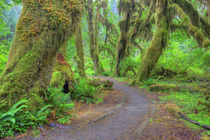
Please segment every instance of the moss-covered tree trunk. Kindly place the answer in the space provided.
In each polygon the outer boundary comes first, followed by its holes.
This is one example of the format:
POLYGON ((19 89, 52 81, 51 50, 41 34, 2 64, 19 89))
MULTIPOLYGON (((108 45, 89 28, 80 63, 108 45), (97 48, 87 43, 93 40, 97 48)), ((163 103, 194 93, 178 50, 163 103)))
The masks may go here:
POLYGON ((79 74, 81 77, 85 77, 85 72, 84 61, 85 63, 84 57, 83 42, 82 36, 81 25, 79 25, 77 29, 75 38, 76 42, 77 55, 76 57, 77 65, 79 73, 79 74))
POLYGON ((58 50, 59 50, 66 40, 70 38, 76 27, 81 18, 81 4, 76 0, 23 0, 23 8, 19 19, 17 25, 14 39, 10 50, 7 64, 0 78, 0 102, 1 108, 7 108, 20 99, 24 98, 29 99, 29 104, 32 110, 44 103, 42 92, 44 90, 46 90, 49 85, 51 78, 52 71, 54 63, 54 59, 58 50))
POLYGON ((72 70, 70 65, 67 60, 67 55, 66 51, 67 43, 65 43, 63 47, 58 51, 55 62, 55 65, 53 69, 53 73, 52 78, 50 84, 50 86, 59 88, 63 88, 65 93, 66 92, 67 93, 73 86, 75 82, 74 78, 74 74, 72 70), (64 87, 65 87, 67 88, 64 89, 64 87))
POLYGON ((88 12, 87 21, 88 19, 88 25, 90 40, 90 52, 91 56, 94 66, 95 74, 97 75, 101 75, 103 71, 102 66, 99 65, 101 65, 99 57, 99 53, 98 46, 96 46, 95 39, 96 38, 94 24, 94 19, 93 6, 93 2, 92 0, 88 0, 86 6, 86 8, 88 12))
POLYGON ((157 0, 156 5, 156 30, 152 40, 151 44, 146 51, 144 56, 141 62, 135 83, 137 83, 140 81, 148 79, 148 78, 150 75, 150 74, 158 60, 163 50, 166 46, 167 45, 168 33, 168 27, 167 10, 168 1, 166 0, 157 0))
POLYGON ((120 76, 120 69, 119 67, 120 63, 125 57, 129 55, 129 46, 128 48, 129 40, 128 34, 129 30, 131 17, 131 10, 132 4, 131 0, 121 0, 120 2, 119 0, 118 8, 120 15, 122 12, 123 18, 123 20, 119 22, 119 26, 120 26, 121 33, 117 48, 117 52, 116 65, 116 75, 119 76, 120 76))

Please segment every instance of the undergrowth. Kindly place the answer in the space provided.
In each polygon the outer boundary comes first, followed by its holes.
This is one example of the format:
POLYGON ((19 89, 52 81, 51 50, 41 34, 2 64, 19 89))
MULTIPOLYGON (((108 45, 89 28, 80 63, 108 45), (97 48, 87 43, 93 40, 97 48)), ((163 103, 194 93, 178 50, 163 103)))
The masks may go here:
POLYGON ((96 87, 89 84, 85 78, 84 79, 80 79, 75 85, 75 89, 73 91, 72 95, 71 95, 73 100, 77 100, 82 102, 91 103, 98 103, 103 102, 103 99, 100 97, 99 96, 101 87, 96 87))
MULTIPOLYGON (((183 88, 181 90, 177 91, 173 91, 170 89, 158 89, 154 91, 159 91, 166 94, 163 94, 163 96, 158 97, 164 102, 173 102, 177 104, 180 108, 183 114, 189 118, 190 119, 200 123, 200 124, 204 124, 210 126, 210 116, 209 118, 210 112, 210 102, 209 95, 207 94, 196 92, 192 93, 187 90, 189 89, 183 88)), ((197 86, 195 85, 199 83, 197 82, 192 82, 188 83, 184 82, 179 82, 168 79, 166 80, 149 79, 147 80, 142 82, 142 83, 141 87, 150 90, 150 86, 153 85, 157 84, 160 85, 174 85, 177 87, 176 85, 180 85, 184 87, 184 85, 191 86, 197 86)), ((187 125, 193 128, 199 128, 194 126, 194 125, 187 122, 187 125)), ((208 131, 204 132, 208 135, 210 134, 210 131, 208 131)))
POLYGON ((5 137, 14 135, 15 132, 25 132, 30 128, 34 128, 39 125, 47 122, 47 117, 49 113, 49 109, 51 106, 52 105, 47 105, 43 107, 34 114, 33 114, 28 111, 27 100, 21 100, 15 104, 7 111, 3 113, 4 112, 0 112, 0 138, 4 138, 5 137))
POLYGON ((4 138, 5 137, 14 135, 16 132, 20 133, 25 132, 32 128, 35 130, 36 126, 47 124, 49 119, 53 119, 58 121, 59 123, 64 124, 69 122, 71 117, 71 113, 69 112, 73 109, 74 105, 75 104, 71 101, 70 94, 66 94, 62 92, 62 89, 53 88, 49 88, 47 92, 43 92, 45 93, 45 97, 46 105, 42 107, 34 113, 30 112, 27 104, 28 100, 23 99, 15 104, 7 111, 0 111, 0 138, 4 138))

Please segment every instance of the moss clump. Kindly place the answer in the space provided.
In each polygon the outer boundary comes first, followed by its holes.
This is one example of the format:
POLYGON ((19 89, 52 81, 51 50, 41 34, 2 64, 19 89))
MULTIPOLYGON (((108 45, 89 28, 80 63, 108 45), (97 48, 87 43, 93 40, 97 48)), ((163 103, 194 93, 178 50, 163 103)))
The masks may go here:
POLYGON ((168 103, 164 105, 165 109, 171 114, 175 117, 178 118, 180 118, 180 115, 177 113, 182 111, 180 109, 175 103, 168 103))
POLYGON ((63 73, 60 71, 57 71, 53 72, 50 84, 51 87, 57 87, 58 88, 63 86, 65 82, 65 80, 63 76, 63 73))
POLYGON ((65 43, 65 46, 61 48, 57 54, 57 55, 52 77, 50 84, 50 86, 60 88, 64 88, 62 87, 67 83, 69 88, 73 88, 73 86, 75 82, 74 78, 74 74, 69 63, 67 61, 66 51, 67 43, 65 43))

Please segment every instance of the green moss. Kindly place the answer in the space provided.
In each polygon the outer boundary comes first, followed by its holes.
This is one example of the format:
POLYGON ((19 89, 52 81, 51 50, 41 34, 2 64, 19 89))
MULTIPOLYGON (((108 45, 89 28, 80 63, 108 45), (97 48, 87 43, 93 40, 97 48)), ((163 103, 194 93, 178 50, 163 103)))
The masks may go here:
POLYGON ((209 44, 207 40, 207 44, 206 43, 206 39, 204 35, 198 28, 198 27, 193 26, 193 25, 190 20, 190 19, 186 14, 182 8, 177 4, 176 5, 175 3, 171 5, 171 8, 177 9, 176 10, 180 16, 183 19, 183 23, 187 25, 188 29, 188 30, 192 35, 194 38, 198 43, 201 47, 206 47, 206 45, 208 45, 209 44))
POLYGON ((152 40, 151 44, 146 51, 141 63, 139 69, 137 76, 137 77, 133 82, 132 84, 137 84, 140 82, 149 78, 150 74, 158 60, 161 55, 164 48, 166 47, 168 38, 168 24, 167 14, 164 13, 167 13, 167 6, 166 1, 157 1, 156 16, 156 30, 152 40))
POLYGON ((62 88, 65 83, 65 78, 63 77, 63 73, 60 71, 56 71, 54 72, 53 72, 50 84, 51 88, 52 87, 62 88))
POLYGON ((154 84, 148 87, 151 89, 149 90, 154 91, 170 91, 168 90, 176 91, 177 89, 180 90, 175 84, 154 84))
POLYGON ((205 39, 202 46, 204 46, 204 47, 209 49, 210 45, 210 40, 209 39, 205 39))
POLYGON ((30 99, 30 104, 34 106, 34 109, 44 102, 43 97, 43 90, 46 90, 50 82, 55 57, 57 52, 63 45, 69 37, 71 37, 76 28, 77 24, 81 18, 81 4, 76 0, 32 0, 28 1, 24 0, 23 3, 23 8, 19 19, 16 28, 15 36, 11 47, 7 64, 5 68, 0 77, 0 101, 6 100, 5 108, 9 107, 20 99, 25 98, 30 99))

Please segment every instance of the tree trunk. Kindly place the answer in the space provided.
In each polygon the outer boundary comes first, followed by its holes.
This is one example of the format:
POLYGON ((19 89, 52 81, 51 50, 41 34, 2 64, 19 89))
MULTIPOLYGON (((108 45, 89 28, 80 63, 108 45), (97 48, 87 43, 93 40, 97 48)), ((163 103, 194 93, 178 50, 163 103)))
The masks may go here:
POLYGON ((128 1, 121 0, 123 1, 119 1, 118 8, 119 13, 123 15, 123 20, 119 22, 119 26, 120 26, 121 33, 117 48, 116 69, 116 75, 119 76, 120 76, 120 70, 119 66, 121 61, 126 57, 129 55, 129 46, 128 48, 129 40, 128 34, 130 27, 130 23, 132 12, 132 5, 133 5, 131 0, 126 0, 128 1))
POLYGON ((19 19, 17 25, 14 39, 10 50, 7 64, 0 78, 0 100, 1 108, 7 108, 20 99, 24 98, 29 99, 29 105, 31 110, 37 109, 37 108, 44 104, 43 96, 42 91, 47 89, 49 85, 51 78, 52 71, 54 63, 54 59, 57 52, 60 48, 72 35, 81 18, 81 4, 76 0, 62 1, 64 0, 39 1, 41 0, 23 0, 23 8, 19 19))
POLYGON ((118 43, 117 50, 117 55, 116 70, 116 75, 119 76, 120 76, 120 70, 119 66, 121 61, 127 56, 129 55, 128 40, 129 42, 127 34, 129 30, 130 22, 130 15, 131 14, 127 13, 126 12, 125 17, 124 19, 126 20, 121 21, 119 25, 120 25, 121 33, 120 39, 118 43))
POLYGON ((52 87, 63 88, 63 90, 66 94, 67 93, 72 89, 75 82, 74 78, 74 74, 72 70, 70 65, 67 60, 67 55, 66 53, 67 41, 64 46, 58 51, 55 64, 53 71, 52 80, 51 78, 50 85, 52 87))
POLYGON ((76 59, 78 68, 79 74, 81 77, 85 77, 86 76, 85 73, 84 61, 85 63, 84 57, 83 44, 82 33, 81 29, 81 25, 80 24, 76 32, 76 44, 77 54, 76 59))
POLYGON ((93 19, 94 18, 93 11, 93 2, 92 0, 88 0, 88 2, 86 8, 88 12, 88 16, 87 17, 88 21, 88 25, 90 40, 90 52, 91 56, 94 66, 95 74, 97 75, 101 75, 103 71, 102 67, 100 66, 99 53, 98 46, 96 46, 95 39, 96 38, 95 31, 93 23, 94 22, 93 19))
POLYGON ((147 49, 140 65, 136 80, 133 82, 137 83, 140 81, 141 81, 145 80, 149 78, 150 74, 158 60, 164 48, 166 47, 168 38, 168 30, 167 7, 167 0, 157 0, 156 5, 156 30, 152 40, 152 42, 148 49, 147 49))

